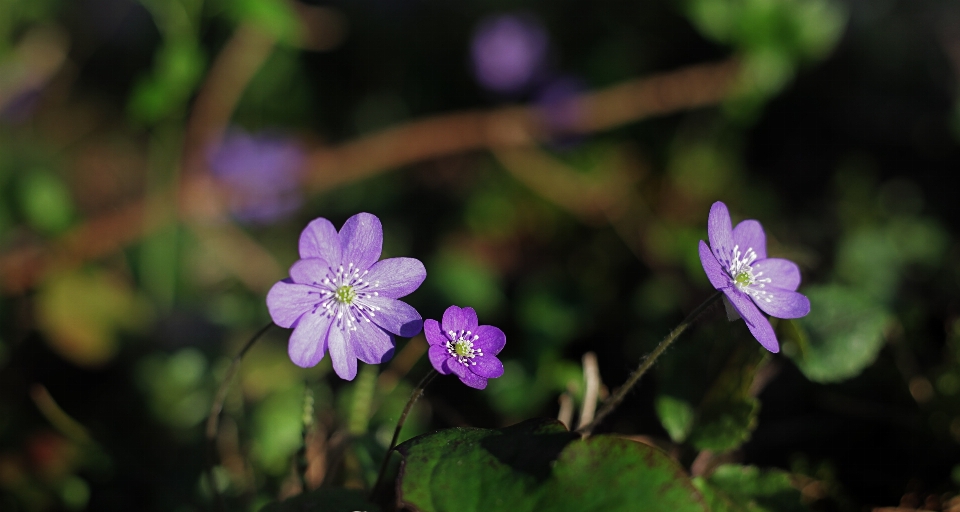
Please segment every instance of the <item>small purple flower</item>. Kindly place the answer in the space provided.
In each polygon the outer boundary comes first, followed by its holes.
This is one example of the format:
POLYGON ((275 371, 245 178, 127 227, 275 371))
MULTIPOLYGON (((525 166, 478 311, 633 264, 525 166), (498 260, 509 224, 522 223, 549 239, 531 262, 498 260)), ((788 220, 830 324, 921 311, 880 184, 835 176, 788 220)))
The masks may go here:
POLYGON ((303 149, 294 141, 277 134, 265 133, 251 135, 234 128, 226 134, 222 143, 209 154, 209 163, 214 176, 230 189, 230 208, 234 215, 242 221, 257 223, 266 223, 281 219, 295 211, 302 202, 299 176, 305 157, 303 149))
POLYGON ((484 19, 475 29, 472 44, 472 56, 476 78, 482 86, 497 93, 510 94, 519 92, 533 81, 546 67, 549 42, 549 38, 542 24, 533 16, 521 14, 506 14, 484 19))
POLYGON ((414 308, 398 299, 415 291, 426 277, 425 268, 419 260, 411 258, 392 258, 379 261, 383 238, 380 220, 372 214, 360 213, 349 218, 338 233, 330 221, 318 217, 303 230, 299 242, 300 259, 290 268, 290 277, 275 284, 268 293, 266 301, 272 319, 279 326, 294 329, 289 342, 288 352, 293 362, 302 367, 313 367, 329 351, 335 372, 343 379, 352 380, 357 372, 357 358, 368 364, 378 364, 391 359, 394 349, 393 335, 412 337, 422 330, 422 318, 414 308))
POLYGON ((799 286, 801 278, 797 265, 785 259, 767 258, 764 231, 757 220, 744 220, 732 229, 730 215, 724 203, 718 201, 713 204, 709 214, 708 227, 709 246, 701 240, 699 246, 699 254, 704 269, 711 283, 717 290, 721 290, 737 312, 745 321, 750 331, 763 347, 774 353, 779 351, 778 341, 770 323, 759 311, 778 318, 798 318, 807 315, 810 310, 810 303, 807 297, 795 291, 799 286))
POLYGON ((505 335, 499 328, 488 325, 478 326, 478 318, 473 308, 463 308, 453 305, 446 309, 440 322, 428 318, 424 323, 424 332, 430 346, 428 354, 433 367, 440 373, 446 375, 452 373, 458 376, 464 384, 477 389, 485 389, 488 379, 502 376, 504 371, 502 363, 496 356, 505 346, 505 335))

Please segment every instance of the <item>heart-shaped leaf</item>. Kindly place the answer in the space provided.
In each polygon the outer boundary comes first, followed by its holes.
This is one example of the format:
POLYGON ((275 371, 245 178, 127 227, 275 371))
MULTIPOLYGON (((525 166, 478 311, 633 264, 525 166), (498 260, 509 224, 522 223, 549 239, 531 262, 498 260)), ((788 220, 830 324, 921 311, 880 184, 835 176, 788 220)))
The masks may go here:
POLYGON ((472 512, 501 510, 514 512, 602 510, 606 512, 645 510, 651 512, 703 512, 707 510, 702 498, 689 479, 675 462, 656 448, 614 436, 596 436, 582 441, 556 420, 532 420, 499 430, 464 428, 450 429, 412 439, 398 447, 404 458, 400 479, 400 499, 403 504, 421 512, 459 511, 472 512))

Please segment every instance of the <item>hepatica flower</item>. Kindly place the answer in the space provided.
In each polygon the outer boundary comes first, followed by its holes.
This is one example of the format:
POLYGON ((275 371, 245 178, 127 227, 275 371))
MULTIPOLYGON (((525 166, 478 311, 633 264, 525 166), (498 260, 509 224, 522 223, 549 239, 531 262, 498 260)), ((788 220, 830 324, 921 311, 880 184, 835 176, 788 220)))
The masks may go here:
POLYGON ((779 352, 779 345, 771 325, 762 312, 777 318, 797 318, 807 315, 810 310, 810 301, 803 295, 796 292, 801 280, 798 266, 790 261, 778 258, 767 258, 764 231, 757 220, 744 220, 732 229, 730 215, 724 203, 716 201, 710 210, 708 224, 709 247, 701 240, 699 246, 699 254, 704 269, 712 285, 722 292, 746 323, 750 331, 763 347, 774 353, 779 352))
POLYGON ((228 131, 220 145, 209 152, 208 159, 213 175, 230 190, 230 209, 235 216, 242 221, 253 223, 269 223, 282 219, 296 210, 302 202, 299 175, 305 156, 304 152, 294 140, 277 134, 263 133, 251 135, 237 129, 228 131))
POLYGON ((433 367, 440 373, 446 375, 453 373, 465 384, 476 389, 485 389, 488 379, 502 376, 504 371, 502 363, 496 356, 505 346, 505 335, 499 328, 488 325, 478 325, 478 317, 473 308, 463 308, 453 305, 446 309, 440 322, 428 318, 424 323, 424 333, 430 346, 428 354, 433 367))
POLYGON ((267 294, 267 305, 273 321, 279 326, 294 329, 289 341, 288 351, 292 361, 300 367, 314 367, 328 351, 335 371, 343 379, 352 380, 357 372, 357 359, 369 364, 378 364, 391 359, 394 349, 394 335, 412 337, 422 330, 422 318, 414 308, 398 299, 416 290, 427 276, 421 261, 411 258, 392 258, 379 261, 382 247, 382 228, 378 217, 368 213, 360 213, 348 219, 338 233, 329 220, 322 218, 315 219, 302 232, 299 242, 300 259, 290 268, 290 277, 275 284, 267 294))
POLYGON ((546 66, 549 47, 549 38, 542 24, 534 16, 522 14, 505 14, 488 18, 480 22, 473 35, 471 51, 475 75, 479 83, 487 89, 498 93, 509 94, 517 93, 533 82, 546 66))

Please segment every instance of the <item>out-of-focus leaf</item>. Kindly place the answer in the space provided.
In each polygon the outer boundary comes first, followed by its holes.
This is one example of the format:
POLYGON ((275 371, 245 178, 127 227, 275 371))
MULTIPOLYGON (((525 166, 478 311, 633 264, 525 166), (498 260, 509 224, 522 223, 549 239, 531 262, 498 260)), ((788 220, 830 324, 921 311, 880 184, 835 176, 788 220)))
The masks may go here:
POLYGON ((197 42, 189 38, 177 38, 166 42, 158 49, 152 74, 141 79, 134 89, 129 104, 130 113, 141 122, 154 123, 171 114, 184 105, 199 82, 205 66, 205 59, 197 42))
POLYGON ((353 512, 357 511, 378 512, 380 508, 368 502, 366 498, 368 493, 361 490, 333 488, 321 488, 313 491, 306 492, 279 502, 270 503, 259 510, 263 512, 353 512))
POLYGON ((505 300, 498 278, 490 269, 473 261, 469 257, 449 255, 441 258, 431 266, 432 271, 430 283, 437 287, 439 292, 454 304, 468 305, 474 308, 481 318, 487 317, 500 308, 505 300))
POLYGON ((298 384, 272 394, 257 406, 253 419, 254 424, 253 437, 255 444, 254 449, 257 459, 266 471, 274 475, 280 475, 289 469, 290 457, 298 450, 302 443, 304 389, 302 384, 298 384))
POLYGON ((228 0, 226 4, 231 14, 240 20, 253 23, 259 28, 278 40, 290 44, 297 44, 303 39, 303 28, 297 14, 292 4, 279 0, 228 0))
POLYGON ((859 290, 837 285, 807 287, 804 291, 812 305, 810 314, 800 319, 781 321, 780 333, 785 352, 808 378, 816 382, 836 382, 855 376, 874 361, 884 343, 884 332, 890 320, 890 312, 859 290))
POLYGON ((126 330, 135 330, 145 324, 151 317, 149 306, 128 284, 104 271, 92 270, 51 277, 40 289, 36 299, 38 324, 51 348, 63 357, 80 366, 96 366, 104 364, 114 356, 119 347, 119 334, 126 330))
POLYGON ((674 442, 681 443, 686 439, 692 429, 695 417, 695 410, 690 404, 681 399, 667 395, 661 395, 656 398, 655 406, 657 414, 664 428, 674 442))
POLYGON ((206 356, 196 348, 188 347, 171 354, 155 353, 142 360, 138 366, 138 379, 148 395, 148 402, 154 415, 166 424, 183 429, 193 428, 204 419, 209 411, 213 391, 206 356))
POLYGON ((557 421, 539 419, 497 430, 459 428, 446 430, 412 439, 399 447, 404 459, 400 484, 401 502, 423 512, 434 511, 578 511, 587 510, 622 511, 634 510, 682 512, 707 510, 702 499, 680 467, 662 452, 650 446, 611 436, 597 436, 580 441, 557 421))
POLYGON ((800 492, 793 487, 789 473, 778 470, 761 470, 752 466, 743 466, 732 464, 726 464, 719 467, 707 478, 698 477, 693 480, 696 487, 700 490, 710 507, 711 512, 805 512, 809 510, 801 501, 800 492))
POLYGON ((39 230, 48 233, 57 233, 69 226, 73 216, 73 205, 69 191, 61 179, 50 173, 39 170, 35 170, 25 174, 20 184, 19 197, 23 213, 30 225, 39 230))

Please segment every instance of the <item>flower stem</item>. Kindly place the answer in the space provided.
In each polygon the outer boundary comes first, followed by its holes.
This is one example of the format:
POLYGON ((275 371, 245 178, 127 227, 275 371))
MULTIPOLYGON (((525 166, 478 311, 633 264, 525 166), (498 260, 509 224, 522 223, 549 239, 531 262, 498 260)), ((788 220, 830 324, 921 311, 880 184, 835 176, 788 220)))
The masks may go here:
POLYGON ((387 450, 376 481, 371 491, 371 495, 375 493, 380 486, 386 471, 391 455, 397 444, 403 426, 407 417, 416 401, 421 397, 426 387, 439 373, 432 367, 429 372, 423 377, 414 390, 399 418, 390 444, 387 450))
POLYGON ((625 383, 619 388, 615 394, 605 401, 600 409, 590 423, 577 429, 579 433, 589 436, 599 423, 617 407, 645 373, 650 369, 656 360, 689 326, 693 324, 706 309, 723 296, 722 291, 717 291, 695 309, 672 331, 658 344, 653 351, 642 360, 637 370, 633 372, 625 383))
POLYGON ((234 358, 227 370, 226 374, 216 394, 206 423, 205 434, 207 446, 206 455, 207 474, 211 490, 217 510, 222 511, 226 509, 218 489, 214 472, 214 462, 216 458, 216 442, 219 430, 219 416, 225 402, 231 384, 239 368, 241 360, 253 345, 275 324, 270 322, 259 330, 242 348, 234 358))

